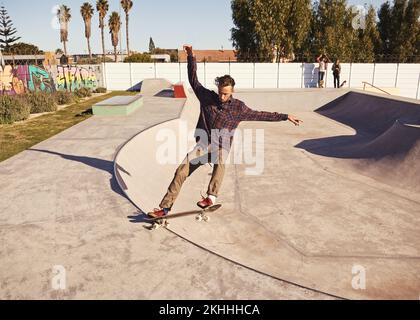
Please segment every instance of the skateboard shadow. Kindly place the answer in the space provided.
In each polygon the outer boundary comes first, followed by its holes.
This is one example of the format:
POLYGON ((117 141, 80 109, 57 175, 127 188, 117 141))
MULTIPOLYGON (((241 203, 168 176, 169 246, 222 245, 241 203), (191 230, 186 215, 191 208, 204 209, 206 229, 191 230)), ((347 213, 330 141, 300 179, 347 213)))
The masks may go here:
POLYGON ((150 231, 153 230, 155 222, 149 220, 149 219, 146 214, 141 211, 139 211, 132 214, 137 214, 135 215, 127 216, 127 219, 128 217, 130 223, 138 224, 142 224, 142 227, 150 231))
POLYGON ((135 212, 138 214, 136 215, 127 216, 127 217, 131 223, 151 223, 147 215, 142 212, 135 212))
POLYGON ((81 156, 77 156, 65 154, 53 151, 37 149, 32 148, 27 150, 29 151, 40 152, 58 156, 62 158, 67 160, 79 162, 91 167, 101 170, 105 171, 111 175, 110 182, 110 189, 121 196, 127 198, 120 188, 114 174, 114 166, 113 161, 110 161, 91 157, 81 156))

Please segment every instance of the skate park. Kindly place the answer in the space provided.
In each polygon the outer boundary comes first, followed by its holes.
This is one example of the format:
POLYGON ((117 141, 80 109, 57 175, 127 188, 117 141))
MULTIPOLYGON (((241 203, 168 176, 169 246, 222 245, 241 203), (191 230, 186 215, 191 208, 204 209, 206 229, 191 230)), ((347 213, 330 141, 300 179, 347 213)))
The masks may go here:
MULTIPOLYGON (((174 98, 168 93, 173 83, 165 80, 144 80, 140 93, 143 97, 143 105, 128 116, 95 116, 1 163, 1 188, 5 197, 1 203, 2 277, 2 299, 15 298, 46 299, 288 299, 418 299, 420 291, 419 220, 420 204, 418 174, 420 107, 418 100, 365 92, 353 89, 281 89, 238 89, 234 96, 257 110, 293 113, 305 122, 298 129, 289 123, 243 122, 238 129, 264 130, 264 170, 256 175, 247 174, 250 164, 228 164, 219 201, 222 205, 208 223, 198 222, 191 216, 172 220, 168 228, 151 232, 145 228, 144 213, 157 206, 174 174, 177 163, 161 165, 156 158, 161 142, 156 139, 161 131, 177 133, 177 142, 186 138, 180 122, 193 130, 199 113, 199 103, 194 94, 184 85, 185 98, 174 98), (66 270, 66 291, 51 290, 51 268, 58 265, 66 270), (355 266, 366 273, 366 289, 355 289, 352 282, 355 266), (150 273, 150 268, 165 271, 150 273)), ((193 209, 208 181, 211 168, 204 165, 187 180, 172 212, 193 209)))

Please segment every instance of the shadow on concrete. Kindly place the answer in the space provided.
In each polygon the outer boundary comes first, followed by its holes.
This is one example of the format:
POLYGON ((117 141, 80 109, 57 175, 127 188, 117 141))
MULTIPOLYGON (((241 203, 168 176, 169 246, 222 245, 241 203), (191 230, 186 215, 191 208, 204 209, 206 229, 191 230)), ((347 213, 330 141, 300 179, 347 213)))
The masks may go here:
POLYGON ((140 92, 142 87, 142 83, 144 82, 140 82, 136 84, 128 89, 127 90, 127 91, 132 92, 140 92))
POLYGON ((165 89, 161 91, 154 95, 156 97, 170 98, 174 98, 174 91, 171 89, 165 89))
POLYGON ((146 223, 150 224, 151 223, 149 219, 145 213, 141 212, 140 212, 136 215, 127 216, 127 217, 131 223, 146 223))
POLYGON ((52 151, 46 150, 34 149, 32 148, 27 151, 32 151, 45 153, 58 156, 62 158, 67 160, 79 162, 91 167, 104 171, 108 173, 112 176, 110 180, 110 186, 111 190, 123 197, 127 198, 120 188, 114 174, 114 163, 111 161, 96 158, 81 156, 77 156, 64 154, 52 151))
POLYGON ((307 88, 317 88, 318 86, 318 80, 319 68, 316 67, 315 64, 311 63, 305 63, 303 73, 304 77, 303 82, 304 80, 304 87, 307 88))

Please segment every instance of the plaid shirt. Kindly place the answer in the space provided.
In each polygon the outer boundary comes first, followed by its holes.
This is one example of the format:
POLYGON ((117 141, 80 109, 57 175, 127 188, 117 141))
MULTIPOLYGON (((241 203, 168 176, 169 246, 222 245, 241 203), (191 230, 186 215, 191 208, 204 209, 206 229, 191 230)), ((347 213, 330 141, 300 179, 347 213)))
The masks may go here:
POLYGON ((200 102, 200 107, 201 111, 197 125, 195 135, 197 142, 201 141, 202 135, 205 135, 208 139, 208 143, 214 146, 215 144, 224 149, 230 150, 235 130, 241 121, 287 121, 288 115, 275 112, 256 111, 251 109, 245 105, 245 103, 232 97, 225 103, 221 103, 219 96, 216 92, 207 89, 198 81, 197 74, 197 68, 196 59, 192 56, 188 56, 188 73, 190 85, 200 102))

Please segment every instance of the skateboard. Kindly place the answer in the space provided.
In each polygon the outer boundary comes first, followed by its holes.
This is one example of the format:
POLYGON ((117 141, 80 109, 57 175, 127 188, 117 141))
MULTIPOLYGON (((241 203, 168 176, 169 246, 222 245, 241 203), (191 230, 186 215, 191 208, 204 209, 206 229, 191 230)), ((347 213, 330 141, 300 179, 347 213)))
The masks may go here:
POLYGON ((182 212, 173 214, 169 214, 163 217, 153 218, 146 218, 145 220, 148 222, 152 223, 152 226, 148 229, 153 230, 154 230, 158 229, 162 227, 166 227, 170 226, 168 220, 185 216, 192 215, 196 215, 196 221, 200 221, 209 222, 211 218, 206 214, 212 212, 213 212, 221 208, 222 204, 216 204, 218 205, 211 206, 205 209, 201 209, 182 212))
POLYGON ((347 82, 346 80, 344 81, 343 82, 340 86, 341 89, 347 82))

